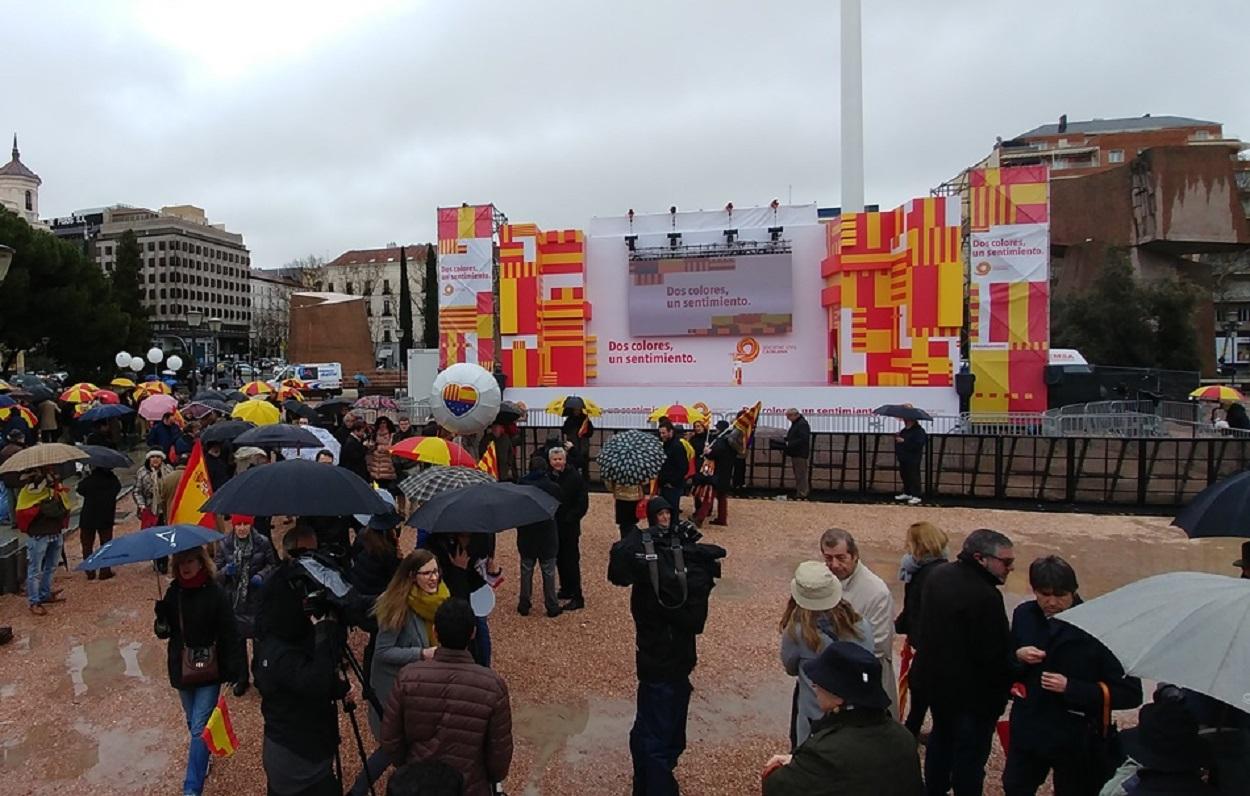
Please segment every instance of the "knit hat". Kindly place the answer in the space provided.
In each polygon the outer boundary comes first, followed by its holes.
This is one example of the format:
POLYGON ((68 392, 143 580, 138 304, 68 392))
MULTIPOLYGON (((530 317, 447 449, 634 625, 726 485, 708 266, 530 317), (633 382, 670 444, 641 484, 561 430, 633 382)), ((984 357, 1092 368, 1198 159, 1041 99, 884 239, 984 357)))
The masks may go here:
POLYGON ((159 450, 154 449, 147 452, 144 458, 145 461, 151 458, 155 457, 160 458, 163 462, 166 458, 165 454, 159 450))
POLYGON ((791 593, 797 605, 807 610, 818 611, 830 610, 841 601, 843 592, 842 584, 823 562, 815 561, 807 561, 798 565, 791 583, 791 593))
POLYGON ((240 525, 245 524, 250 525, 254 524, 254 518, 252 515, 242 514, 230 514, 231 525, 240 525))

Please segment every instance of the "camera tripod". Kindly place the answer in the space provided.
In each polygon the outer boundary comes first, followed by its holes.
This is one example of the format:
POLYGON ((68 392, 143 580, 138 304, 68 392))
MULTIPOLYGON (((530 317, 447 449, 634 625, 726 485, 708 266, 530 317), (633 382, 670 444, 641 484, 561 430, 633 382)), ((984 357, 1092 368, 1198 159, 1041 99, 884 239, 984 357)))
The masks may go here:
MULTIPOLYGON (((366 749, 356 713, 357 705, 350 692, 350 674, 354 674, 361 687, 362 693, 367 701, 377 712, 380 717, 383 711, 380 702, 364 674, 363 669, 350 647, 344 644, 339 664, 342 680, 345 686, 343 695, 338 700, 351 725, 357 751, 362 767, 362 773, 368 784, 370 796, 375 796, 373 776, 369 769, 366 749)), ((341 754, 336 748, 335 761, 339 782, 345 787, 341 754)))

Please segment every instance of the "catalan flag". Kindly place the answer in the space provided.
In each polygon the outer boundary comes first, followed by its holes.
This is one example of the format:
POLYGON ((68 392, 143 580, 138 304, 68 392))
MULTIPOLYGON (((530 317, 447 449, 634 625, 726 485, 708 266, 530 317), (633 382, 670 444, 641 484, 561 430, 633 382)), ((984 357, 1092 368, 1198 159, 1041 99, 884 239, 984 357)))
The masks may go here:
POLYGON ((758 401, 755 405, 735 419, 732 427, 740 431, 742 435, 742 445, 744 451, 749 445, 754 433, 762 406, 762 402, 758 401))
POLYGON ((187 524, 196 525, 215 530, 216 526, 214 515, 204 513, 200 509, 212 495, 212 488, 203 455, 201 442, 197 440, 191 453, 188 458, 186 468, 179 482, 170 505, 168 524, 187 524))
POLYGON ((226 701, 224 695, 219 697, 218 703, 201 734, 201 738, 213 756, 226 757, 232 756, 238 745, 238 740, 233 727, 226 701))
POLYGON ((492 440, 487 447, 477 464, 477 468, 497 479, 499 476, 499 471, 498 460, 494 441, 492 440))
POLYGON ((584 438, 589 437, 593 432, 593 426, 588 415, 585 416, 581 425, 578 431, 578 438, 584 438))

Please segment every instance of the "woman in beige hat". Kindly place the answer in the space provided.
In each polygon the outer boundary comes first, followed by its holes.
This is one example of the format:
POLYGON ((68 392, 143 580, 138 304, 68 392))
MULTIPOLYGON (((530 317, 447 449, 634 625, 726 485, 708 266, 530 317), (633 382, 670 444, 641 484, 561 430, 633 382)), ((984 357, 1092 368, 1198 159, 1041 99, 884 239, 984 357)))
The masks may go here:
POLYGON ((798 565, 791 583, 791 596, 780 624, 782 637, 780 653, 784 669, 792 676, 797 676, 796 697, 791 723, 792 746, 796 747, 808 737, 811 723, 825 715, 818 704, 810 681, 802 671, 802 663, 816 658, 833 641, 853 642, 872 652, 873 634, 867 619, 860 616, 843 597, 842 584, 822 561, 807 561, 798 565))

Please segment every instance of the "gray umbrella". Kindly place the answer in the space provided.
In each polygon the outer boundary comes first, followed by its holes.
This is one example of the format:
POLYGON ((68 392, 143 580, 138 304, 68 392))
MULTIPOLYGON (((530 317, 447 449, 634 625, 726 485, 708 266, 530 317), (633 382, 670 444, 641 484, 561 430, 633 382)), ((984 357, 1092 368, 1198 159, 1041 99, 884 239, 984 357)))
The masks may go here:
POLYGON ((1116 656, 1128 674, 1183 686, 1244 710, 1250 710, 1250 580, 1197 572, 1176 572, 1145 578, 1063 612, 1057 617, 1084 630, 1100 640, 1116 656))
POLYGON ((603 480, 628 486, 645 484, 657 476, 666 458, 663 446, 658 437, 652 434, 636 430, 630 430, 614 435, 605 443, 597 459, 603 480))
POLYGON ((475 484, 496 481, 493 477, 484 471, 469 467, 432 465, 423 471, 407 477, 398 484, 400 490, 411 500, 422 503, 445 491, 475 484))

